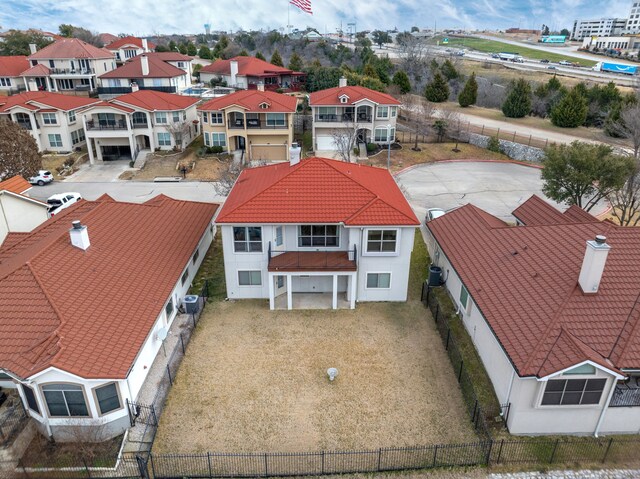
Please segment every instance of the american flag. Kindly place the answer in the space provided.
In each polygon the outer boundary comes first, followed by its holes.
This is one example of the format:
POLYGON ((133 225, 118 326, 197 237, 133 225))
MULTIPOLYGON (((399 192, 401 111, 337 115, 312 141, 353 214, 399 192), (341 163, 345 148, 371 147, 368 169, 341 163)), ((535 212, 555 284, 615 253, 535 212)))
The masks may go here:
POLYGON ((290 4, 291 4, 297 7, 303 11, 307 13, 312 14, 311 4, 311 0, 290 0, 290 4))

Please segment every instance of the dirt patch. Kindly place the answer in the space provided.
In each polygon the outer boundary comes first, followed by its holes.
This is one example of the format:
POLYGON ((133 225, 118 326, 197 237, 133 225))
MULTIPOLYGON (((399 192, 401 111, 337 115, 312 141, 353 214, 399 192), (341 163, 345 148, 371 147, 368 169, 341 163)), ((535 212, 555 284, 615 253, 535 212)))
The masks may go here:
POLYGON ((48 441, 42 434, 36 434, 26 451, 21 460, 22 465, 33 468, 46 467, 66 467, 70 464, 82 464, 83 458, 89 467, 114 467, 123 438, 122 435, 108 441, 97 443, 80 442, 82 443, 64 442, 58 443, 48 441))
POLYGON ((326 311, 269 311, 265 301, 238 301, 209 304, 191 342, 162 416, 154 448, 157 453, 220 451, 305 451, 388 447, 471 441, 476 439, 465 411, 453 371, 431 318, 420 302, 359 304, 356 310, 326 311), (326 372, 327 367, 337 367, 341 373, 335 383, 329 383, 326 372))
POLYGON ((68 155, 61 155, 49 154, 42 157, 42 169, 51 171, 55 180, 63 179, 67 176, 78 170, 79 165, 86 162, 86 151, 79 152, 74 152, 68 155), (64 176, 60 174, 61 171, 66 173, 64 176))
POLYGON ((188 168, 185 179, 190 180, 215 181, 218 180, 227 167, 228 158, 226 154, 220 157, 214 156, 208 156, 199 158, 194 151, 188 150, 187 152, 174 154, 153 154, 148 157, 143 168, 139 170, 126 171, 118 177, 122 180, 151 181, 155 178, 163 176, 182 176, 182 173, 178 167, 178 164, 187 166, 188 168))

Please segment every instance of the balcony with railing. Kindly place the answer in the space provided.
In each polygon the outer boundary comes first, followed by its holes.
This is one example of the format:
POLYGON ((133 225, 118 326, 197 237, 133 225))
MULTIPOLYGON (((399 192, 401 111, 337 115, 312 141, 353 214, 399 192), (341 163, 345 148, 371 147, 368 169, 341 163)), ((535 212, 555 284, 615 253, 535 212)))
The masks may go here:
POLYGON ((341 123, 371 123, 372 119, 372 109, 369 107, 360 107, 355 112, 353 108, 346 107, 348 108, 336 108, 335 113, 329 109, 318 109, 314 118, 314 121, 318 122, 341 123))
POLYGON ((50 70, 52 75, 79 76, 87 76, 95 74, 95 68, 52 68, 50 70))
POLYGON ((129 87, 99 87, 98 86, 97 91, 99 95, 117 95, 131 93, 133 88, 129 87))
POLYGON ((312 271, 357 271, 357 249, 354 244, 353 250, 343 251, 274 251, 269 242, 268 259, 268 270, 272 272, 281 271, 297 272, 312 271))
POLYGON ((629 384, 617 384, 608 407, 640 407, 640 387, 629 384))
POLYGON ((144 86, 140 85, 138 86, 139 90, 149 90, 167 93, 176 93, 178 89, 174 86, 144 86))
POLYGON ((127 130, 127 124, 126 120, 122 119, 117 119, 113 120, 90 120, 86 122, 87 130, 127 130))

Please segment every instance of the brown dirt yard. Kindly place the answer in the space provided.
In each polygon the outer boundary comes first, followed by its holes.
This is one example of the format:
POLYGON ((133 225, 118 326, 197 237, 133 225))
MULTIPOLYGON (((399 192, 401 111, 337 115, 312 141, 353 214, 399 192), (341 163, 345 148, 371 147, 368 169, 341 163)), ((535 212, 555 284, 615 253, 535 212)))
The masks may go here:
POLYGON ((155 154, 147 159, 144 167, 139 170, 129 170, 124 172, 119 178, 123 180, 150 181, 157 177, 176 176, 182 176, 181 172, 176 169, 176 166, 179 161, 184 164, 191 164, 195 161, 195 167, 186 174, 186 180, 216 181, 226 169, 228 160, 224 157, 220 159, 214 156, 210 156, 199 158, 193 152, 189 152, 185 155, 178 153, 177 154, 161 155, 155 154))
POLYGON ((269 311, 265 301, 246 301, 209 303, 191 341, 162 415, 153 450, 159 453, 305 451, 388 447, 471 441, 476 439, 470 425, 452 368, 430 317, 419 301, 403 303, 360 303, 354 311, 269 311), (338 367, 340 376, 330 384, 326 374, 327 367, 338 367))

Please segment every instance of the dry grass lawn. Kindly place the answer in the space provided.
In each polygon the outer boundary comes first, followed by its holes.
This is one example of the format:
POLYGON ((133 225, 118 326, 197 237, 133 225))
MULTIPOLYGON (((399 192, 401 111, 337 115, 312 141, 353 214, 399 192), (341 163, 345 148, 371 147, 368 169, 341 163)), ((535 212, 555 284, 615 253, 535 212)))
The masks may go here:
POLYGON ((402 303, 362 303, 353 311, 268 311, 266 301, 221 302, 208 305, 184 359, 162 415, 153 451, 160 453, 270 451, 284 452, 389 447, 467 441, 475 440, 450 363, 431 319, 419 300, 402 303), (337 367, 340 373, 334 384, 327 381, 327 367, 337 367))
POLYGON ((184 156, 178 154, 164 155, 154 155, 148 158, 143 168, 137 171, 131 170, 124 172, 119 178, 124 180, 151 181, 156 177, 179 176, 183 175, 176 167, 178 163, 191 165, 195 162, 195 167, 186 173, 186 180, 217 181, 226 169, 227 160, 214 157, 198 158, 194 152, 190 152, 184 156))

